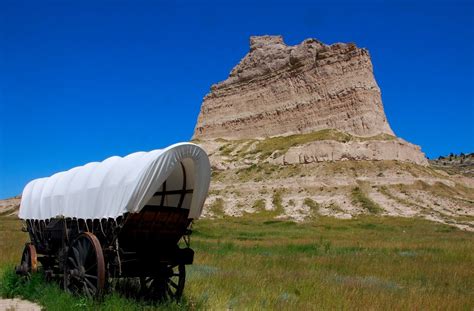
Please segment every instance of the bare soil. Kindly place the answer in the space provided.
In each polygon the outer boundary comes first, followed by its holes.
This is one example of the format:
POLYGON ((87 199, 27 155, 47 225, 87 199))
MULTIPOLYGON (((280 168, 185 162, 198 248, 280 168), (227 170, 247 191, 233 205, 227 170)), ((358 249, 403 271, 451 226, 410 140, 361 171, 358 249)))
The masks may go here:
POLYGON ((40 306, 34 303, 25 300, 15 299, 0 299, 0 310, 11 311, 38 311, 42 310, 40 306))

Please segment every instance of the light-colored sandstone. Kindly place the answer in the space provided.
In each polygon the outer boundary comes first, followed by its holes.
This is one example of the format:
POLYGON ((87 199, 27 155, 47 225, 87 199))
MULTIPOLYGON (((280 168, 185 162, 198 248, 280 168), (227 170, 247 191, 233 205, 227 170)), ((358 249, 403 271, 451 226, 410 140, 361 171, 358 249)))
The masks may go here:
POLYGON ((208 140, 198 142, 209 154, 214 173, 211 185, 211 191, 204 210, 204 217, 216 217, 208 207, 218 198, 223 201, 223 212, 227 215, 235 216, 257 212, 253 207, 257 201, 264 201, 265 210, 276 210, 273 203, 275 190, 280 192, 284 211, 275 217, 301 221, 319 215, 325 215, 340 218, 351 218, 369 212, 353 201, 352 190, 360 186, 368 198, 380 206, 382 215, 408 217, 421 217, 434 221, 453 225, 463 230, 474 231, 474 198, 473 193, 474 179, 458 175, 450 175, 442 171, 431 168, 418 147, 403 140, 390 137, 386 139, 358 139, 353 137, 350 141, 320 140, 296 145, 286 150, 277 149, 269 156, 261 157, 260 153, 253 152, 260 141, 255 139, 234 141, 208 140), (310 199, 317 203, 319 207, 315 213, 305 202, 310 199))
POLYGON ((308 39, 295 46, 286 46, 281 36, 258 36, 250 38, 250 51, 231 72, 228 79, 212 86, 211 91, 204 99, 194 134, 195 139, 226 138, 237 139, 263 137, 303 133, 330 128, 336 129, 360 136, 371 136, 382 133, 393 134, 385 116, 381 99, 380 90, 374 78, 369 52, 352 44, 339 43, 331 45, 324 44, 314 39, 308 39))
POLYGON ((21 196, 16 196, 11 198, 0 200, 0 215, 8 216, 13 215, 17 215, 19 209, 21 198, 21 196))
POLYGON ((326 140, 322 141, 317 141, 302 145, 290 148, 285 154, 272 161, 272 163, 279 164, 306 164, 316 162, 354 160, 358 161, 363 160, 373 160, 377 161, 386 160, 393 160, 413 163, 426 166, 428 162, 426 158, 418 146, 409 143, 402 140, 396 139, 397 140, 354 142, 356 141, 344 142, 330 141, 326 140))

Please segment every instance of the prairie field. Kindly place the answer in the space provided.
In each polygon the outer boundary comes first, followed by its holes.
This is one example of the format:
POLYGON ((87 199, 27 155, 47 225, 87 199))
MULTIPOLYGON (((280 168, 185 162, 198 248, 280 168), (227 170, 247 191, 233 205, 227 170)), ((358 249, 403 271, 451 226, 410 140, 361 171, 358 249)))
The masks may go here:
POLYGON ((474 306, 474 234, 445 225, 417 218, 404 218, 368 216, 347 220, 316 216, 303 223, 275 219, 274 215, 262 213, 258 215, 199 220, 194 223, 191 244, 196 253, 194 265, 187 267, 187 278, 184 297, 181 302, 156 303, 126 298, 115 292, 110 292, 100 301, 93 301, 64 293, 56 283, 46 283, 38 273, 27 282, 17 277, 13 272, 13 267, 19 259, 26 235, 20 231, 21 223, 14 218, 0 217, 0 292, 3 297, 22 297, 37 302, 49 310, 87 309, 92 310, 265 310, 325 310, 332 309, 384 310, 472 310, 474 306))

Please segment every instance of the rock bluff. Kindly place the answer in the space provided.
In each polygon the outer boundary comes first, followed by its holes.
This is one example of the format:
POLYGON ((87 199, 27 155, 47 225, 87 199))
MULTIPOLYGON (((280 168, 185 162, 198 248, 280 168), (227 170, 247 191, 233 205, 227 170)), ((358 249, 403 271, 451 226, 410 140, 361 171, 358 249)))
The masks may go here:
POLYGON ((228 79, 212 86, 211 91, 204 99, 195 129, 193 139, 208 139, 219 138, 236 139, 253 138, 306 133, 329 128, 335 129, 359 136, 373 136, 379 134, 393 134, 386 118, 382 104, 380 90, 374 78, 371 60, 368 51, 350 43, 339 43, 327 45, 313 39, 304 40, 301 44, 293 46, 286 45, 281 36, 252 36, 250 40, 250 51, 231 72, 228 79))

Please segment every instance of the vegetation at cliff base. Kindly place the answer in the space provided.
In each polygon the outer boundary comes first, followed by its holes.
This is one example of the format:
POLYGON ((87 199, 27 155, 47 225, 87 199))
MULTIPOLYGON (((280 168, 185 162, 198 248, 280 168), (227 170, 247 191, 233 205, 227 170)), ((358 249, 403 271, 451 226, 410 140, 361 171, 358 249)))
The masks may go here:
POLYGON ((360 187, 356 187, 352 190, 351 194, 353 202, 353 204, 358 205, 359 205, 370 213, 374 214, 378 214, 382 212, 383 210, 380 206, 368 197, 360 187))

